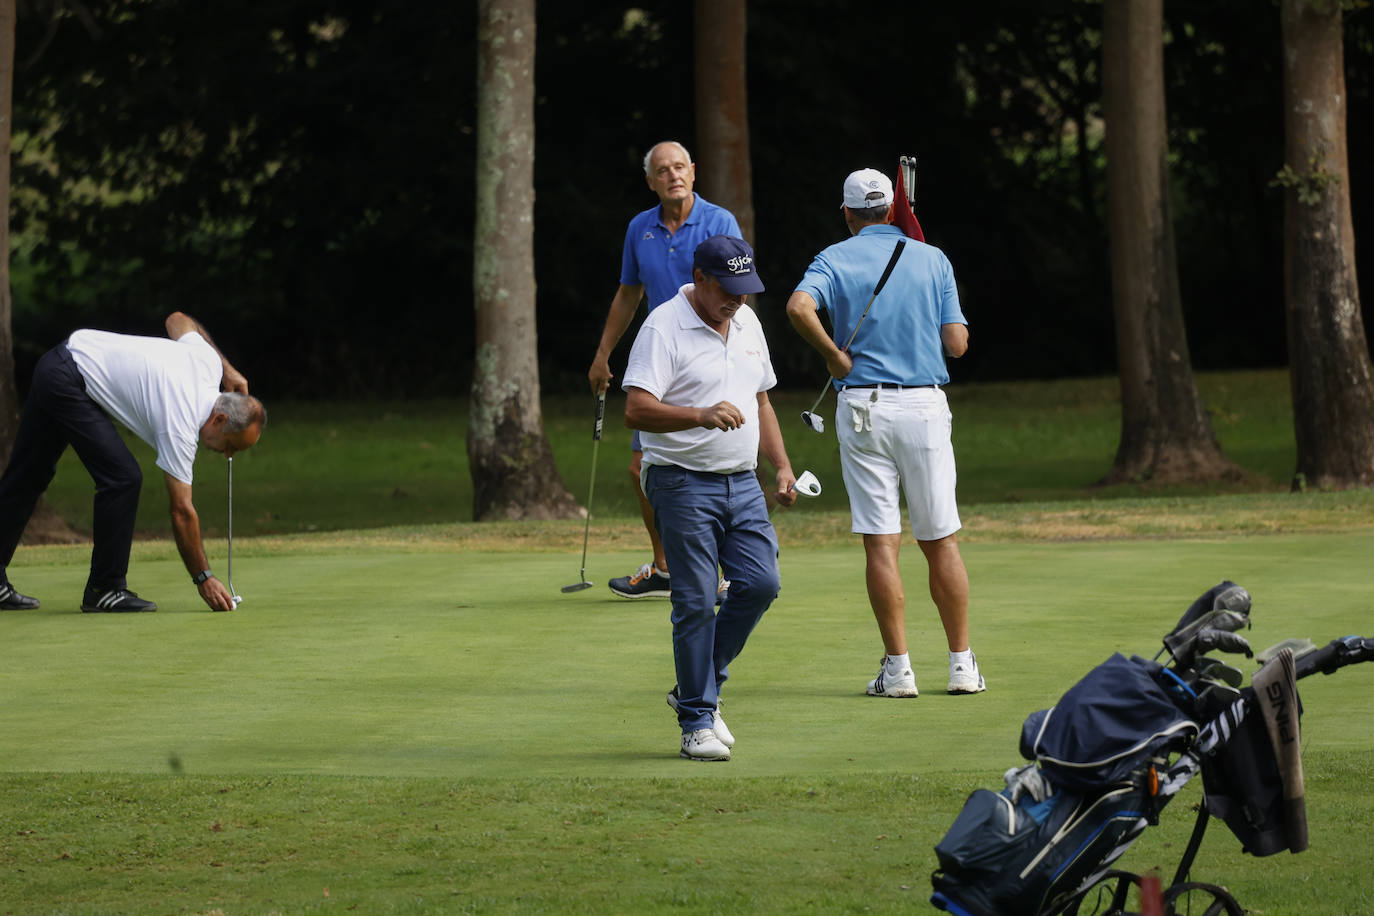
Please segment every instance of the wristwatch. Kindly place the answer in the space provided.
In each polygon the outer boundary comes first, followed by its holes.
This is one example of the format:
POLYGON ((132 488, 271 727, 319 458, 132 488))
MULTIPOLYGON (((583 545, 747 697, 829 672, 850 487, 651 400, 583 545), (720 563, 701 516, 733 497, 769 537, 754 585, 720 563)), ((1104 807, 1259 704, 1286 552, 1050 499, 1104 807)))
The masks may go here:
POLYGON ((212 570, 206 569, 191 577, 193 584, 199 586, 214 576, 212 570))

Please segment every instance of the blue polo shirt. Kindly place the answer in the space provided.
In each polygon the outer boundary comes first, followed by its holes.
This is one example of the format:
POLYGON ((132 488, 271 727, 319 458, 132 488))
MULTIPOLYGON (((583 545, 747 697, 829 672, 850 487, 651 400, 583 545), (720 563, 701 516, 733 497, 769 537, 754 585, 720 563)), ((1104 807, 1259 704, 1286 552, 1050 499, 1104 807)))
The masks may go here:
POLYGON ((675 296, 682 285, 692 282, 692 267, 694 251, 701 241, 720 234, 742 237, 738 223, 730 211, 706 201, 700 194, 694 194, 694 203, 686 221, 675 234, 670 234, 661 222, 661 205, 639 213, 630 221, 625 238, 619 282, 623 285, 644 285, 649 311, 675 296))
POLYGON ((888 383, 905 385, 946 384, 949 380, 940 333, 942 324, 967 324, 960 306, 952 266, 941 250, 909 238, 893 225, 866 225, 859 233, 820 252, 811 264, 795 289, 809 293, 819 308, 828 311, 837 345, 843 347, 859 321, 898 241, 905 240, 905 249, 882 292, 875 299, 849 349, 854 362, 851 374, 834 386, 888 383))

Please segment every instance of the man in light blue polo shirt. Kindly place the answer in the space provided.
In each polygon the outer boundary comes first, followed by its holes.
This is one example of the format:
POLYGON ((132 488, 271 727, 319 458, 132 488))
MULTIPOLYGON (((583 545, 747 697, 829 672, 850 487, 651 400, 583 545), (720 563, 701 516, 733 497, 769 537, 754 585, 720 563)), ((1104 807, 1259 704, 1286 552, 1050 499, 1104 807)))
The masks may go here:
MULTIPOLYGON (((680 287, 691 282, 695 248, 702 242, 715 235, 741 236, 738 224, 733 214, 694 193, 695 167, 687 150, 677 141, 663 141, 651 148, 643 160, 647 186, 659 197, 659 204, 636 215, 629 223, 623 248, 620 284, 612 302, 596 354, 588 373, 594 395, 606 391, 613 376, 609 366, 609 357, 631 323, 645 294, 650 311, 677 295, 680 287)), ((610 579, 609 586, 613 592, 626 598, 669 597, 670 589, 667 560, 654 523, 653 509, 643 495, 640 482, 643 452, 638 432, 633 433, 630 469, 654 557, 633 575, 610 579)))
POLYGON ((906 644, 904 591, 898 562, 902 533, 900 495, 904 491, 915 537, 928 563, 930 591, 945 630, 949 654, 948 693, 980 693, 986 686, 968 642, 968 576, 956 541, 960 524, 955 497, 956 471, 951 439, 951 416, 942 386, 949 381, 944 356, 960 357, 967 350, 968 334, 950 262, 939 249, 907 237, 892 224, 894 195, 890 180, 875 169, 854 171, 844 182, 842 210, 852 237, 823 250, 811 264, 786 305, 789 318, 802 337, 823 355, 838 392, 835 423, 845 484, 850 499, 853 531, 864 537, 868 594, 886 652, 878 674, 866 687, 868 696, 915 697, 918 693, 906 644), (835 332, 833 340, 818 317, 818 309, 827 309, 835 332), (890 262, 891 275, 876 297, 873 293, 890 262), (851 341, 843 350, 836 340, 851 341))

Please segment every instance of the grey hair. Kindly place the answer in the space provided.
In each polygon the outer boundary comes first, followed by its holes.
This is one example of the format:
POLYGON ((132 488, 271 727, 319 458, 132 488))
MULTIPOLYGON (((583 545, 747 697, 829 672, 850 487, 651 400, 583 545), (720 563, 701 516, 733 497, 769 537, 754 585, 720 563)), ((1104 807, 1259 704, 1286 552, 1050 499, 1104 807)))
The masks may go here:
POLYGON ((267 412, 259 400, 248 395, 234 392, 224 392, 218 396, 213 408, 213 413, 223 413, 227 418, 224 431, 230 434, 240 432, 254 425, 265 426, 267 412))
POLYGON ((885 219, 887 212, 891 209, 892 203, 881 205, 864 208, 847 208, 857 221, 866 224, 881 222, 885 219))
POLYGON ((670 145, 678 147, 688 159, 689 165, 693 161, 690 153, 683 144, 675 140, 667 140, 654 144, 645 154, 643 160, 643 165, 644 173, 648 176, 650 168, 650 162, 653 151, 659 146, 664 145, 670 145))

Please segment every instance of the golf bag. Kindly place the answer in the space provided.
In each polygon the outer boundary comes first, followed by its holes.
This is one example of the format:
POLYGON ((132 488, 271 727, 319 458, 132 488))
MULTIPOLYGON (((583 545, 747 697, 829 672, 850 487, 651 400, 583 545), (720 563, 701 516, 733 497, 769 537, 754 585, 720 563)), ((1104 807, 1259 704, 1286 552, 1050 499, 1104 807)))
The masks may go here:
POLYGON ((1051 709, 1030 714, 1023 725, 1019 750, 1029 764, 1007 771, 1002 791, 975 790, 936 850, 938 868, 932 875, 932 905, 959 916, 1047 916, 1079 913, 1081 905, 1096 913, 1124 914, 1130 888, 1140 877, 1111 867, 1191 778, 1202 772, 1206 800, 1174 880, 1162 895, 1165 914, 1187 909, 1241 916, 1241 908, 1224 888, 1187 880, 1210 816, 1220 817, 1242 842, 1244 850, 1258 856, 1307 848, 1299 752, 1297 678, 1374 658, 1374 641, 1351 636, 1295 658, 1290 648, 1277 651, 1244 689, 1241 672, 1205 654, 1215 649, 1252 654, 1237 630, 1249 623, 1250 595, 1236 584, 1225 581, 1198 598, 1163 641, 1170 664, 1116 654, 1088 673, 1051 709))
POLYGON ((1022 726, 1022 756, 1039 763, 1008 772, 1003 791, 976 790, 936 850, 940 868, 933 877, 935 905, 961 916, 1051 913, 1108 869, 1146 827, 1155 823, 1167 798, 1159 793, 1169 756, 1188 747, 1197 736, 1198 726, 1180 712, 1157 682, 1164 669, 1152 661, 1116 654, 1094 669, 1069 691, 1053 709, 1033 713, 1022 726))

